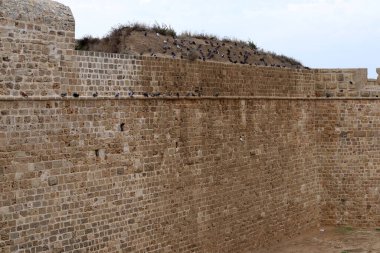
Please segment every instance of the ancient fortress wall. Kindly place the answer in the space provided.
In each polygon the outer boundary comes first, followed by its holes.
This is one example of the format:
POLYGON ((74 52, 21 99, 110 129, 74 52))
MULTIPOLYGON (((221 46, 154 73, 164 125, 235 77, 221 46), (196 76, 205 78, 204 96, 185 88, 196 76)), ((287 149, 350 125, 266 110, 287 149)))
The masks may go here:
POLYGON ((0 252, 248 252, 321 225, 380 226, 380 144, 379 140, 380 112, 377 82, 367 80, 365 69, 331 70, 301 70, 233 65, 226 64, 74 51, 74 21, 70 9, 57 3, 44 0, 19 1, 15 0, 0 0, 0 252), (160 93, 160 96, 145 98, 143 92, 160 93), (133 98, 128 97, 128 90, 136 92, 133 98), (72 98, 73 91, 79 93, 79 98, 72 98), (98 91, 98 97, 91 96, 98 91))
POLYGON ((380 105, 379 100, 354 100, 332 101, 319 101, 315 116, 315 127, 319 161, 319 173, 323 199, 321 203, 321 223, 326 224, 344 224, 363 227, 375 227, 380 225, 380 139, 380 105))

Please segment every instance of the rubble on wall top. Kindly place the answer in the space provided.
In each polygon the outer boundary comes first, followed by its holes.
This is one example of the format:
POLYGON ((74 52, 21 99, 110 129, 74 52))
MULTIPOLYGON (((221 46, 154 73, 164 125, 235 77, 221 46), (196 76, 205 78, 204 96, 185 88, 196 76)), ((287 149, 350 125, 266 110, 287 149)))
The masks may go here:
POLYGON ((2 17, 20 21, 37 23, 38 24, 48 24, 50 25, 66 31, 74 31, 75 21, 72 13, 70 8, 60 3, 54 1, 48 0, 32 0, 28 1, 10 0, 0 1, 0 16, 2 17))

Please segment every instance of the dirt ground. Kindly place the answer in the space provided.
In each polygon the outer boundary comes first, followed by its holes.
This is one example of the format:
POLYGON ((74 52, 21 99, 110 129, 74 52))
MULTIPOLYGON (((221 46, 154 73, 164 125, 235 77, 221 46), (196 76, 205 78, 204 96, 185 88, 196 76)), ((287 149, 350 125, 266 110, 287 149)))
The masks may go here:
POLYGON ((257 253, 380 253, 380 228, 374 229, 355 229, 348 227, 329 227, 309 232, 289 241, 283 242, 271 248, 258 251, 257 253))

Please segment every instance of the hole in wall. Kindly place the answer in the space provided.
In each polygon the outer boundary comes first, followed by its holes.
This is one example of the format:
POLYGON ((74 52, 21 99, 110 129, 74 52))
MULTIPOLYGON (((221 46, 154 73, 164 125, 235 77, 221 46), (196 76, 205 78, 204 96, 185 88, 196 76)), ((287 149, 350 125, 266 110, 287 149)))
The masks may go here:
POLYGON ((125 123, 121 123, 120 126, 120 131, 123 132, 125 131, 124 126, 125 128, 125 123))
POLYGON ((95 156, 98 157, 99 157, 99 149, 96 149, 95 152, 95 156))

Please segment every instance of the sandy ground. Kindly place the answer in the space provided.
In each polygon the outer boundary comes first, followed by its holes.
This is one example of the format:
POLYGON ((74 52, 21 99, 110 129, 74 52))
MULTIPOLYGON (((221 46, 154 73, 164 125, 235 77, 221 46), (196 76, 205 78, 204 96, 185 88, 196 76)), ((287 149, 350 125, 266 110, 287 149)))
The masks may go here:
POLYGON ((380 228, 376 229, 355 229, 348 227, 329 227, 321 230, 317 230, 306 233, 296 238, 286 242, 283 242, 271 248, 258 251, 257 253, 380 253, 380 228))

